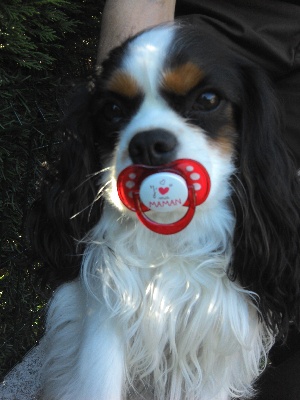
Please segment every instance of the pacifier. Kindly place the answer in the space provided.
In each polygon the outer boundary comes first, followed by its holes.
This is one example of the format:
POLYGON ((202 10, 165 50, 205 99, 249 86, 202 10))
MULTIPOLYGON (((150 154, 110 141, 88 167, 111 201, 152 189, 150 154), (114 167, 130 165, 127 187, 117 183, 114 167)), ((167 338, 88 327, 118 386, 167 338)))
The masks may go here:
POLYGON ((193 160, 185 159, 180 159, 165 165, 152 166, 136 164, 125 168, 119 175, 117 182, 117 188, 120 199, 125 206, 132 211, 136 212, 139 219, 145 226, 154 232, 161 234, 167 235, 176 233, 184 229, 191 221, 195 213, 196 206, 200 205, 207 199, 210 189, 210 179, 208 173, 203 165, 193 160), (187 207, 187 211, 184 216, 177 221, 166 224, 157 222, 149 218, 146 214, 150 210, 160 213, 165 213, 172 212, 182 207, 187 207))

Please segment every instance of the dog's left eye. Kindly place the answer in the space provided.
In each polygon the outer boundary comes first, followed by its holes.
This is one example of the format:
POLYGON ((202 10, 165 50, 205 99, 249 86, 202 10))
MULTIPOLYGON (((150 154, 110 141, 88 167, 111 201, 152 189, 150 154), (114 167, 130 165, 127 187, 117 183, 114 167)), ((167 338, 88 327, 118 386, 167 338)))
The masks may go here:
POLYGON ((113 123, 117 123, 121 121, 124 117, 124 113, 121 107, 117 104, 113 102, 108 102, 103 106, 102 111, 104 117, 108 122, 113 123))
POLYGON ((193 107, 193 109, 195 109, 201 111, 211 111, 217 108, 222 100, 220 98, 216 93, 208 91, 201 94, 197 99, 193 107))

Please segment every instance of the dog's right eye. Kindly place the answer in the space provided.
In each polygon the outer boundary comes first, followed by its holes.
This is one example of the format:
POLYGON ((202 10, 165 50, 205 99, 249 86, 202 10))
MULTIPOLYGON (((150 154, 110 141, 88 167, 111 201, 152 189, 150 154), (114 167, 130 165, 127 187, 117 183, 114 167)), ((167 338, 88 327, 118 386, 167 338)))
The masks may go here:
POLYGON ((117 104, 113 102, 108 102, 103 106, 102 111, 103 117, 110 123, 119 123, 124 117, 124 113, 121 107, 117 104))

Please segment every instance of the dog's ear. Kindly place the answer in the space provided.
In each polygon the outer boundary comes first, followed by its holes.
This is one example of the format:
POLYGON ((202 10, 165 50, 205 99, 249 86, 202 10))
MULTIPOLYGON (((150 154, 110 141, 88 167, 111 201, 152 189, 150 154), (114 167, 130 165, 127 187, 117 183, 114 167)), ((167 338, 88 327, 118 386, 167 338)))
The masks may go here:
POLYGON ((28 233, 34 252, 43 263, 42 276, 44 282, 50 282, 55 286, 65 281, 74 279, 79 271, 81 260, 80 254, 82 250, 77 241, 83 238, 86 233, 95 223, 100 216, 101 207, 98 203, 92 206, 97 194, 96 181, 99 177, 94 174, 101 169, 94 142, 94 129, 92 119, 89 112, 91 96, 88 84, 79 88, 73 96, 67 113, 62 125, 64 140, 60 157, 54 165, 50 165, 45 171, 41 186, 41 196, 33 205, 28 220, 28 233))
POLYGON ((277 100, 266 76, 251 66, 246 65, 242 70, 243 82, 242 107, 238 110, 240 135, 237 164, 238 172, 233 178, 234 196, 234 203, 237 219, 234 241, 234 257, 231 271, 233 279, 237 278, 245 288, 252 290, 259 295, 258 304, 263 317, 271 330, 276 334, 284 336, 287 332, 290 321, 295 321, 299 326, 300 314, 300 217, 299 213, 300 201, 299 183, 296 168, 289 155, 283 139, 283 129, 277 100))

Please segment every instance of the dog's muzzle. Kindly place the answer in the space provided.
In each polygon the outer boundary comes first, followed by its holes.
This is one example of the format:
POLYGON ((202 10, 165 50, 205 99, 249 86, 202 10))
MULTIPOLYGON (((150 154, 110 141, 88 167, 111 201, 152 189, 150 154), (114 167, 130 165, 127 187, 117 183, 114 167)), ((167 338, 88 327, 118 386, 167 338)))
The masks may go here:
POLYGON ((152 166, 137 164, 132 165, 124 169, 120 174, 117 181, 117 187, 119 196, 122 202, 127 208, 136 213, 140 221, 149 229, 157 233, 167 235, 176 233, 184 229, 191 221, 195 213, 196 207, 201 204, 207 199, 210 189, 210 180, 209 175, 203 165, 193 160, 185 159, 180 159, 165 165, 152 166), (149 218, 145 213, 150 210, 162 213, 166 213, 174 211, 182 207, 188 207, 187 211, 184 216, 175 222, 167 224, 159 223, 149 218))

